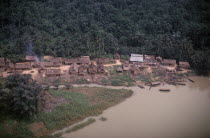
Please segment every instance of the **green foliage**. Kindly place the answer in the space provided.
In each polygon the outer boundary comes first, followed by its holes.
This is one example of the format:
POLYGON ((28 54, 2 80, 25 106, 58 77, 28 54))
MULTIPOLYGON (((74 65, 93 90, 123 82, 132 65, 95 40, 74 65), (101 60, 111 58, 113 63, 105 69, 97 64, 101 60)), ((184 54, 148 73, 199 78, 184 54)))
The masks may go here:
POLYGON ((89 81, 86 79, 77 79, 75 83, 78 84, 89 84, 89 81))
POLYGON ((6 79, 5 86, 4 88, 0 89, 0 98, 1 102, 6 104, 7 110, 9 110, 11 113, 16 114, 16 117, 23 117, 25 118, 33 116, 38 110, 37 108, 38 96, 41 91, 41 87, 33 80, 32 79, 30 75, 12 75, 14 76, 10 76, 6 79))
POLYGON ((111 85, 114 86, 123 86, 124 84, 124 82, 120 80, 113 79, 112 81, 111 79, 111 85))
POLYGON ((101 83, 105 84, 109 84, 110 82, 110 80, 108 79, 103 79, 102 78, 101 83))
MULTIPOLYGON (((70 57, 74 57, 82 55, 90 55, 92 58, 99 57, 117 52, 121 54, 127 55, 131 53, 156 54, 168 58, 175 58, 179 60, 188 60, 193 53, 198 50, 205 51, 209 49, 209 11, 210 3, 206 0, 179 0, 175 1, 169 0, 124 0, 120 1, 112 0, 105 1, 97 0, 68 0, 29 0, 19 1, 11 0, 9 1, 2 1, 0 5, 0 23, 0 56, 11 58, 16 62, 22 60, 27 51, 28 46, 32 44, 33 52, 38 55, 42 55, 46 54, 55 56, 70 57)), ((128 57, 121 57, 125 59, 128 57)))
MULTIPOLYGON (((133 92, 132 91, 123 89, 119 90, 103 88, 94 88, 92 89, 97 89, 96 93, 94 95, 88 96, 85 95, 81 93, 77 93, 69 91, 50 90, 50 93, 54 96, 63 97, 69 101, 69 103, 67 103, 60 105, 50 112, 40 112, 37 116, 37 117, 32 120, 24 120, 14 121, 14 118, 9 117, 2 122, 0 122, 0 137, 12 137, 10 138, 17 137, 24 138, 33 137, 33 133, 29 131, 28 126, 30 124, 34 122, 44 122, 44 123, 49 130, 60 129, 63 127, 68 126, 80 121, 86 117, 100 114, 104 110, 111 106, 116 104, 120 102, 126 98, 131 96, 133 92), (11 124, 15 124, 17 125, 15 126, 11 134, 6 128, 11 125, 5 124, 5 120, 11 124), (95 104, 93 105, 88 102, 93 100, 95 100, 95 104)), ((85 126, 96 121, 91 119, 86 122, 74 128, 74 130, 85 126)), ((43 136, 43 138, 51 138, 51 136, 43 136)), ((60 136, 59 132, 56 136, 60 136)), ((76 89, 78 88, 73 88, 76 89)), ((88 88, 91 89, 93 88, 88 88)))
POLYGON ((124 72, 123 74, 119 74, 113 77, 113 79, 122 80, 120 81, 127 82, 134 82, 134 80, 130 77, 131 76, 127 74, 129 73, 124 72))
POLYGON ((208 53, 206 52, 200 51, 196 51, 191 57, 191 62, 193 67, 196 69, 197 73, 202 74, 207 74, 210 72, 208 72, 210 69, 210 57, 208 53))

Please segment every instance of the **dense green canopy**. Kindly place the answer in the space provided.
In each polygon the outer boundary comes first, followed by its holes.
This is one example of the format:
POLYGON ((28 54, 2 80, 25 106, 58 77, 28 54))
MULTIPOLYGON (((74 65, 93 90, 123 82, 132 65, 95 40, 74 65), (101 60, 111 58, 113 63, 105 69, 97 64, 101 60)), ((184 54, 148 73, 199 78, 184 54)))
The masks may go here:
POLYGON ((174 58, 178 60, 185 60, 190 61, 192 65, 207 69, 208 61, 210 37, 210 2, 207 0, 1 0, 0 7, 0 56, 11 57, 18 60, 27 53, 28 47, 32 47, 34 52, 40 56, 46 54, 65 57, 73 57, 83 55, 89 55, 92 57, 118 52, 122 54, 138 53, 147 54, 154 54, 159 55, 165 58, 174 58), (203 61, 202 65, 198 64, 202 63, 198 61, 203 61))

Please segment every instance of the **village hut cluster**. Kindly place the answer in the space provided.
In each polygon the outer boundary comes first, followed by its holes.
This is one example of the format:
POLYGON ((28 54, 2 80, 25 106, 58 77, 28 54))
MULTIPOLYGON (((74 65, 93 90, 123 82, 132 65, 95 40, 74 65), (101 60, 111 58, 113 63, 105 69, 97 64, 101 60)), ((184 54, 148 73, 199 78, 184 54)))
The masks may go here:
POLYGON ((156 69, 161 68, 167 71, 167 72, 171 72, 182 71, 182 69, 190 69, 190 66, 188 62, 181 62, 177 63, 176 60, 170 59, 163 59, 159 56, 151 55, 132 54, 131 55, 129 61, 124 61, 122 65, 122 66, 117 68, 117 72, 122 73, 123 71, 126 72, 130 72, 134 75, 136 75, 142 71, 142 70, 150 68, 151 70, 155 70, 156 69))
POLYGON ((0 58, 0 70, 1 76, 7 76, 19 73, 23 73, 25 71, 29 71, 31 75, 32 73, 33 75, 33 70, 37 70, 37 71, 40 76, 47 77, 57 77, 63 75, 67 72, 70 75, 78 75, 83 76, 89 74, 102 74, 106 72, 104 65, 105 64, 113 63, 114 62, 112 59, 104 58, 99 58, 91 61, 89 56, 82 56, 78 58, 72 58, 70 59, 58 57, 48 56, 44 56, 40 59, 39 59, 35 56, 26 56, 24 62, 17 63, 13 63, 9 60, 5 60, 5 58, 0 58), (65 70, 62 70, 62 67, 66 67, 65 70))
MULTIPOLYGON (((67 74, 72 75, 76 75, 81 76, 99 74, 103 74, 107 72, 104 66, 106 64, 110 64, 115 63, 115 59, 120 61, 120 54, 116 53, 115 55, 114 53, 114 59, 102 58, 98 58, 94 60, 90 60, 90 56, 82 56, 78 58, 73 58, 69 59, 65 58, 49 56, 44 56, 40 59, 39 59, 35 56, 27 56, 25 57, 25 61, 20 63, 13 63, 9 60, 4 58, 0 58, 0 70, 1 76, 6 76, 18 73, 22 73, 25 71, 29 71, 26 73, 33 74, 36 70, 39 76, 48 77, 56 77, 67 74), (65 69, 62 68, 65 67, 65 69)), ((141 72, 142 69, 148 69, 146 68, 156 69, 161 67, 164 68, 165 66, 170 67, 175 67, 176 64, 176 60, 168 59, 162 59, 161 57, 157 57, 153 55, 149 55, 131 54, 129 61, 122 60, 122 66, 119 67, 115 70, 118 72, 130 72, 135 75, 141 72)), ((179 62, 178 66, 176 66, 176 68, 166 68, 166 70, 170 71, 174 71, 174 69, 178 69, 181 70, 181 68, 189 69, 190 67, 189 63, 187 62, 179 62)))

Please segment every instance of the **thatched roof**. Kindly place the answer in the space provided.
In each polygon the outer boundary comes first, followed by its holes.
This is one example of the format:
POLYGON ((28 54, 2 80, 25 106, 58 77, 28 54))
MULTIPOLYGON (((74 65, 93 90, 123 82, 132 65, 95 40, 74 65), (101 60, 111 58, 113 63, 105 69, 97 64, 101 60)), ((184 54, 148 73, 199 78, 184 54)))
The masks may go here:
POLYGON ((5 65, 5 60, 2 56, 0 59, 0 67, 4 67, 5 65))
POLYGON ((132 66, 131 64, 131 70, 139 70, 139 69, 138 65, 133 64, 132 66))
POLYGON ((120 54, 119 53, 115 53, 114 56, 115 59, 120 59, 120 54))
POLYGON ((99 73, 105 73, 105 69, 103 65, 98 65, 97 70, 99 73))
POLYGON ((13 68, 15 68, 15 64, 14 64, 10 62, 9 62, 7 66, 9 68, 15 69, 13 68))
POLYGON ((37 68, 40 66, 40 62, 34 61, 36 62, 32 62, 32 67, 37 68))
POLYGON ((27 61, 36 61, 37 60, 36 56, 26 56, 25 59, 27 61))
POLYGON ((187 69, 191 68, 190 67, 190 66, 189 62, 179 62, 179 67, 187 69))
POLYGON ((73 58, 71 59, 65 59, 64 62, 65 65, 70 65, 76 63, 78 63, 78 59, 77 58, 73 58))
POLYGON ((47 67, 54 67, 54 66, 53 62, 40 62, 40 66, 47 67))
POLYGON ((97 66, 95 64, 91 63, 88 67, 88 73, 92 74, 96 74, 97 72, 97 66))
POLYGON ((82 64, 89 64, 90 62, 90 57, 88 56, 81 56, 79 60, 79 63, 82 64))
POLYGON ((161 63, 164 65, 175 65, 176 64, 176 60, 168 59, 164 59, 161 63))
POLYGON ((78 66, 75 62, 74 65, 73 63, 69 69, 69 73, 72 74, 78 73, 78 66))
POLYGON ((53 66, 55 67, 59 67, 63 64, 60 62, 53 62, 53 66))
POLYGON ((32 68, 30 63, 28 62, 25 62, 21 63, 16 63, 15 65, 15 69, 31 69, 32 68))
POLYGON ((145 59, 148 60, 153 60, 154 62, 155 58, 156 60, 155 55, 145 55, 145 59))
POLYGON ((63 61, 64 60, 60 57, 55 57, 57 58, 52 58, 51 57, 50 62, 58 63, 62 63, 63 61))
POLYGON ((85 75, 83 74, 87 73, 87 66, 83 65, 80 65, 78 69, 79 75, 85 75))
POLYGON ((131 66, 131 71, 134 75, 138 73, 139 73, 140 69, 139 69, 138 65, 135 65, 135 64, 131 66))
POLYGON ((123 63, 123 70, 126 71, 130 70, 130 66, 128 62, 124 62, 126 63, 123 63))
POLYGON ((144 62, 151 63, 151 62, 155 62, 156 60, 155 55, 145 55, 144 62))
POLYGON ((5 70, 5 68, 0 68, 0 72, 4 72, 5 70))
POLYGON ((51 56, 43 56, 43 59, 49 61, 53 58, 55 57, 51 56))
POLYGON ((60 69, 50 69, 46 70, 46 73, 44 74, 49 75, 60 75, 61 73, 60 69))
POLYGON ((56 62, 40 62, 40 66, 47 67, 57 67, 61 66, 62 63, 56 62))
POLYGON ((157 59, 156 60, 161 63, 163 59, 161 59, 163 58, 159 56, 155 58, 157 59))
POLYGON ((98 58, 97 60, 97 64, 105 64, 105 59, 103 58, 98 58))
POLYGON ((123 72, 123 71, 122 67, 119 67, 115 70, 118 72, 123 72))

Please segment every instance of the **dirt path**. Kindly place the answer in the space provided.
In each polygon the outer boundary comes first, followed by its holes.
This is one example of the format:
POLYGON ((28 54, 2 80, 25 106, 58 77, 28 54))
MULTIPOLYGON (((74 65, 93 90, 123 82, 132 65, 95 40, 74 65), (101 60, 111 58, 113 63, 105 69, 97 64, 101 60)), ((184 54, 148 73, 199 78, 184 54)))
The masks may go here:
POLYGON ((121 65, 123 64, 119 61, 121 60, 116 60, 116 63, 114 64, 106 64, 103 66, 108 67, 117 65, 121 65))

